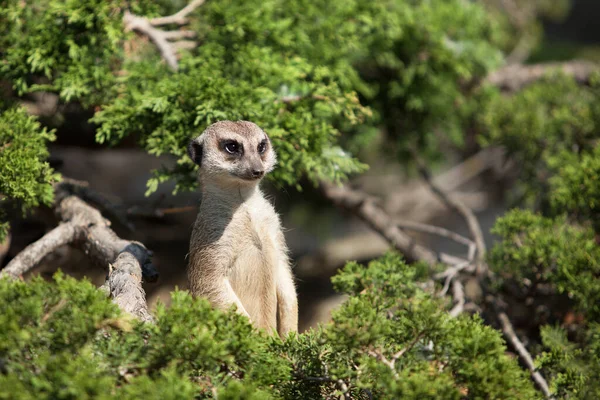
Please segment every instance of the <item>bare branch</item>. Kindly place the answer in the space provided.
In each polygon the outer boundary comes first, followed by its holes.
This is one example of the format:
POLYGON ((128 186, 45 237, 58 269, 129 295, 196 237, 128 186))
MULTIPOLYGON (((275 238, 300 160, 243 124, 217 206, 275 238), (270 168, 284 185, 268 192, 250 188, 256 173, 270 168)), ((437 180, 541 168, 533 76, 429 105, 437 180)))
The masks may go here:
POLYGON ((310 94, 306 95, 293 95, 285 96, 278 100, 286 104, 290 104, 304 99, 309 98, 316 100, 327 100, 327 97, 322 95, 313 94, 310 94))
POLYGON ((108 289, 113 300, 121 309, 138 317, 143 321, 152 321, 152 317, 149 313, 145 297, 145 293, 141 286, 142 276, 142 272, 139 260, 147 256, 147 250, 140 244, 136 243, 132 243, 125 248, 118 256, 111 268, 108 279, 108 289))
POLYGON ((410 259, 424 261, 431 265, 437 264, 438 260, 437 255, 432 251, 416 243, 411 237, 407 235, 397 226, 386 212, 376 205, 374 199, 365 193, 351 189, 346 186, 337 186, 325 182, 321 182, 320 187, 324 195, 337 206, 349 210, 368 224, 373 229, 380 234, 397 249, 410 259))
POLYGON ((165 31, 163 32, 163 36, 168 40, 175 40, 189 38, 193 38, 197 35, 194 31, 186 30, 179 30, 177 31, 165 31))
POLYGON ((368 350, 367 353, 372 356, 385 365, 390 369, 396 378, 398 378, 398 375, 395 366, 396 361, 413 348, 422 338, 426 332, 422 331, 405 347, 400 350, 396 353, 389 359, 386 358, 380 350, 368 350))
POLYGON ((404 230, 409 230, 431 234, 450 239, 469 248, 469 254, 475 251, 476 245, 472 240, 452 231, 445 228, 421 223, 417 222, 405 221, 395 221, 396 225, 400 228, 404 230))
POLYGON ((521 64, 527 60, 531 54, 532 50, 534 50, 536 43, 536 37, 530 32, 524 32, 519 39, 514 47, 510 53, 506 58, 507 65, 512 65, 521 64))
MULTIPOLYGON (((55 190, 57 199, 55 207, 55 211, 61 220, 72 222, 82 227, 83 232, 73 245, 81 248, 93 261, 104 267, 113 262, 121 252, 130 246, 133 242, 118 237, 110 227, 110 221, 104 219, 99 211, 89 205, 77 196, 71 194, 68 184, 59 183, 55 190)), ((151 262, 151 254, 147 249, 144 257, 139 259, 145 281, 152 282, 158 280, 158 274, 151 262)))
POLYGON ((194 0, 185 7, 176 13, 170 16, 153 18, 149 22, 154 26, 159 26, 169 24, 185 25, 188 22, 187 17, 190 13, 203 4, 206 0, 194 0))
POLYGON ((167 64, 176 72, 178 69, 178 64, 177 57, 175 53, 175 50, 168 41, 165 32, 153 27, 147 18, 137 16, 127 11, 126 11, 123 17, 123 20, 126 30, 134 30, 148 37, 156 45, 160 52, 162 57, 166 60, 167 64))
POLYGON ((188 206, 165 208, 157 208, 149 207, 149 208, 137 206, 133 206, 127 209, 127 215, 131 217, 146 218, 163 218, 167 215, 183 213, 197 211, 197 206, 188 206))
POLYGON ((73 242, 77 234, 77 225, 70 223, 61 223, 41 238, 28 246, 10 261, 5 268, 0 271, 0 276, 9 276, 17 278, 23 275, 35 267, 43 258, 62 246, 73 242))
POLYGON ((60 182, 55 185, 55 201, 54 210, 61 221, 59 225, 40 239, 27 247, 20 253, 1 271, 1 275, 17 277, 35 267, 45 256, 63 245, 70 244, 80 249, 97 264, 108 269, 107 288, 119 307, 145 321, 151 320, 146 303, 144 291, 141 286, 142 276, 148 281, 155 281, 159 275, 151 263, 151 254, 142 244, 119 238, 110 227, 110 221, 103 218, 100 212, 73 194, 74 182, 68 179, 64 182, 60 182))
POLYGON ((176 51, 183 50, 190 50, 196 47, 197 43, 193 41, 189 40, 178 40, 180 41, 173 42, 172 46, 176 51))
POLYGON ((567 62, 561 62, 526 65, 517 64, 504 67, 488 75, 484 82, 498 87, 502 90, 508 92, 515 92, 534 82, 543 78, 550 74, 559 72, 572 77, 580 84, 589 84, 591 78, 594 73, 600 71, 600 67, 594 63, 586 61, 571 61, 567 62))
POLYGON ((205 0, 194 0, 178 12, 170 16, 149 19, 145 17, 138 16, 126 10, 123 16, 123 22, 126 31, 135 31, 148 37, 156 46, 164 59, 172 70, 177 71, 178 69, 177 51, 184 49, 192 49, 197 46, 197 42, 182 39, 195 37, 195 32, 187 30, 164 31, 155 27, 170 24, 175 24, 181 26, 187 24, 187 16, 194 10, 205 2, 205 0))
POLYGON ((482 272, 486 269, 484 265, 484 258, 486 251, 485 243, 480 225, 472 210, 470 209, 461 202, 441 189, 433 180, 430 173, 425 164, 417 153, 413 152, 414 159, 417 163, 419 171, 424 179, 427 183, 432 191, 450 208, 462 216, 465 220, 468 226, 477 248, 477 263, 478 273, 482 272))
POLYGON ((436 279, 445 279, 444 285, 442 289, 438 294, 439 297, 442 297, 446 295, 448 291, 453 280, 457 277, 460 272, 466 269, 472 265, 472 261, 466 261, 464 262, 450 267, 446 269, 443 273, 437 274, 433 277, 436 279))
POLYGON ((505 150, 500 147, 495 147, 491 146, 481 150, 460 163, 452 167, 433 178, 433 182, 444 191, 449 192, 456 191, 459 187, 472 180, 487 170, 497 168, 498 164, 501 164, 504 158, 504 154, 505 150))
POLYGON ((449 312, 450 316, 455 317, 462 313, 464 311, 465 301, 465 296, 464 287, 462 283, 458 280, 454 280, 453 283, 452 297, 456 303, 454 307, 449 312))
POLYGON ((517 352, 520 358, 530 371, 532 378, 539 388, 542 391, 546 398, 552 398, 547 382, 535 367, 532 357, 527 350, 514 331, 512 324, 504 311, 498 311, 497 316, 502 328, 503 333, 512 346, 517 352))
POLYGON ((401 357, 407 352, 411 350, 422 338, 425 335, 426 331, 422 331, 404 348, 399 351, 392 357, 392 360, 395 364, 395 361, 401 357))

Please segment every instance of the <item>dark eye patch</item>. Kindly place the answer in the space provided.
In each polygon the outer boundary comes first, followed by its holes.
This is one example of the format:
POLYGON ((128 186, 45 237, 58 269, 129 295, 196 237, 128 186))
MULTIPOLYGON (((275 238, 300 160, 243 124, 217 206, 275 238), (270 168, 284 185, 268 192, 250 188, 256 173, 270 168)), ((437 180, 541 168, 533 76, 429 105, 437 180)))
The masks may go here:
POLYGON ((224 151, 229 154, 234 155, 241 155, 243 151, 243 146, 238 142, 234 140, 225 140, 221 142, 221 146, 224 151))
POLYGON ((268 142, 266 141, 268 140, 264 139, 258 144, 257 149, 257 150, 259 154, 263 154, 266 151, 268 142))

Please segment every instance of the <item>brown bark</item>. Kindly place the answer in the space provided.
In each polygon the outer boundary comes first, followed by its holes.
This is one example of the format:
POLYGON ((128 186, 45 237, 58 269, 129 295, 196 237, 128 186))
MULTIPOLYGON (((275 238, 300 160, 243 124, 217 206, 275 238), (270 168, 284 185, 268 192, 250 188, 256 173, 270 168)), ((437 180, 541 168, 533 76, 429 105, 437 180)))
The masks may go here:
POLYGON ((0 272, 0 276, 19 277, 32 269, 46 256, 61 246, 68 244, 81 249, 93 262, 107 269, 108 274, 106 286, 111 296, 121 309, 134 315, 144 321, 151 320, 145 298, 145 293, 141 285, 142 277, 148 281, 155 281, 159 275, 151 263, 151 253, 140 243, 120 238, 110 227, 110 222, 103 217, 100 212, 75 195, 75 186, 69 179, 55 185, 55 201, 54 210, 60 221, 59 225, 41 238, 27 247, 20 253, 0 272))

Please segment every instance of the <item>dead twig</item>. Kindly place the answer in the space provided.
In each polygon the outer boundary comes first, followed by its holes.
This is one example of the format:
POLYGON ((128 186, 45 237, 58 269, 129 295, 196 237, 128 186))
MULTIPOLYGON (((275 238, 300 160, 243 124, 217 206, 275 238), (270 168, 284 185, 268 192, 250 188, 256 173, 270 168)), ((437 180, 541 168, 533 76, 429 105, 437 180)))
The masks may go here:
POLYGON ((460 244, 467 246, 469 250, 469 254, 475 253, 476 249, 476 244, 470 239, 455 232, 449 230, 445 228, 432 225, 409 221, 396 221, 396 225, 403 230, 408 230, 436 235, 442 237, 452 240, 460 244))
POLYGON ((519 357, 529 370, 532 378, 536 384, 543 393, 546 398, 552 398, 547 382, 536 368, 532 358, 526 348, 517 336, 514 330, 511 322, 506 313, 502 311, 498 311, 497 316, 502 328, 503 333, 511 345, 515 350, 519 356, 519 357))
POLYGON ((425 335, 426 331, 422 331, 404 348, 399 351, 395 354, 394 354, 392 358, 393 362, 394 362, 401 357, 407 352, 411 350, 422 338, 425 335))
POLYGON ((170 16, 160 17, 154 18, 149 21, 154 26, 159 26, 163 25, 170 24, 184 25, 188 23, 187 16, 197 8, 203 4, 206 0, 193 0, 185 7, 176 13, 170 16))
POLYGON ((528 65, 515 64, 506 66, 488 75, 484 82, 498 87, 503 91, 512 93, 517 91, 532 83, 541 79, 553 73, 561 73, 570 76, 579 83, 584 85, 589 84, 590 80, 594 73, 598 73, 600 68, 597 64, 586 61, 579 61, 574 61, 547 63, 528 65))
POLYGON ((4 269, 0 270, 0 276, 10 276, 14 278, 18 278, 27 272, 39 263, 44 257, 53 252, 60 247, 74 242, 78 234, 78 226, 71 223, 60 223, 58 226, 47 233, 41 238, 35 242, 29 245, 11 260, 4 269))
POLYGON ((438 294, 439 297, 442 297, 446 295, 452 283, 459 273, 472 265, 472 261, 465 261, 465 262, 451 266, 447 269, 443 273, 434 275, 434 278, 439 279, 445 279, 444 285, 442 289, 438 294))
POLYGON ((416 243, 411 237, 407 235, 394 223, 392 218, 382 209, 376 205, 374 199, 370 196, 362 192, 351 189, 346 186, 338 186, 325 182, 321 182, 320 187, 323 194, 336 205, 344 209, 347 209, 367 223, 373 229, 384 237, 387 241, 408 258, 414 260, 422 260, 433 266, 438 262, 438 256, 432 251, 416 243))
POLYGON ((188 23, 187 16, 194 10, 205 2, 205 0, 194 0, 178 12, 170 16, 149 19, 145 17, 138 16, 126 10, 123 16, 123 22, 126 31, 135 31, 149 38, 156 46, 164 59, 172 70, 177 71, 178 67, 177 50, 190 49, 197 47, 197 43, 188 39, 195 37, 195 32, 187 30, 164 31, 155 27, 156 26, 171 24, 182 26, 188 23))
POLYGON ((392 372, 397 379, 398 375, 395 366, 396 361, 409 351, 422 339, 426 332, 422 330, 408 345, 397 352, 389 359, 383 355, 382 351, 376 350, 368 350, 367 352, 370 356, 374 357, 388 367, 392 372))
POLYGON ((421 175, 430 188, 440 199, 445 204, 464 218, 473 237, 477 250, 477 270, 478 274, 485 272, 487 268, 484 264, 484 260, 486 249, 484 238, 480 225, 472 210, 466 206, 461 202, 441 189, 432 179, 431 174, 423 161, 417 153, 413 150, 413 156, 416 162, 421 175))
POLYGON ((453 283, 452 297, 456 303, 454 307, 449 312, 450 316, 456 317, 464 311, 465 301, 465 295, 463 283, 458 280, 454 280, 453 283))

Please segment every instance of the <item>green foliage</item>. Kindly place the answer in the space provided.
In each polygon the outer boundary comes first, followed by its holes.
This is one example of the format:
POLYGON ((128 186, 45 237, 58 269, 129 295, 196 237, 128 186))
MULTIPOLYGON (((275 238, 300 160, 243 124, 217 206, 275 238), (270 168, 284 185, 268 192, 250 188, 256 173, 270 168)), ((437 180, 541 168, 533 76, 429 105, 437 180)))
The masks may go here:
POLYGON ((53 132, 41 127, 35 118, 28 116, 24 109, 12 108, 0 113, 0 243, 4 238, 8 229, 8 223, 4 221, 7 216, 7 207, 17 204, 23 213, 41 204, 50 204, 53 199, 53 191, 52 184, 58 178, 46 161, 49 154, 46 145, 55 138, 53 132))
POLYGON ((180 67, 182 72, 174 76, 162 66, 150 63, 134 65, 130 75, 119 86, 120 95, 96 114, 94 121, 100 125, 97 135, 97 141, 115 143, 130 134, 137 133, 142 145, 151 154, 172 154, 179 158, 178 165, 171 171, 159 171, 149 183, 149 192, 156 190, 157 184, 174 177, 177 182, 176 190, 194 188, 195 180, 191 173, 195 167, 186 155, 186 147, 190 140, 201 133, 208 124, 224 119, 253 121, 268 132, 278 153, 279 165, 271 178, 280 183, 294 184, 304 175, 316 182, 320 179, 340 180, 350 173, 362 171, 366 167, 335 146, 339 133, 333 126, 338 121, 352 124, 362 121, 366 113, 354 95, 342 92, 332 80, 327 68, 315 67, 296 57, 287 58, 249 44, 235 59, 227 59, 221 46, 205 44, 199 51, 203 55, 197 59, 186 59, 180 67), (283 100, 290 92, 289 88, 300 88, 306 97, 287 105, 283 100))
POLYGON ((582 216, 590 216, 595 206, 592 199, 584 200, 576 200, 568 199, 569 194, 574 194, 581 189, 581 185, 594 185, 593 165, 591 161, 596 143, 600 135, 600 87, 595 83, 588 87, 579 86, 573 79, 558 75, 551 75, 545 80, 532 85, 513 96, 492 96, 481 119, 485 135, 479 138, 484 145, 502 145, 521 169, 520 178, 524 193, 529 200, 534 200, 545 213, 552 213, 551 203, 555 203, 554 216, 568 211, 577 215, 582 209, 582 216), (582 157, 586 159, 586 176, 574 175, 571 167, 566 166, 583 162, 582 157), (549 181, 557 173, 559 177, 549 181), (566 211, 562 206, 570 207, 566 211))
POLYGON ((480 120, 485 133, 480 139, 482 143, 503 146, 519 168, 519 189, 526 203, 538 210, 540 214, 519 210, 513 210, 497 221, 493 231, 503 240, 495 246, 490 255, 490 265, 503 279, 517 285, 529 296, 536 296, 538 287, 549 286, 554 294, 560 295, 561 310, 554 310, 557 316, 565 312, 577 312, 583 319, 583 324, 571 328, 569 337, 564 329, 551 326, 541 326, 541 339, 544 350, 538 357, 538 362, 549 376, 552 391, 561 398, 597 398, 600 388, 594 383, 598 381, 598 347, 600 343, 596 325, 600 319, 600 251, 596 240, 600 225, 597 203, 600 171, 598 143, 600 136, 600 94, 597 79, 593 79, 590 86, 580 86, 573 79, 552 73, 547 78, 528 87, 512 96, 491 95, 480 120))
POLYGON ((551 161, 550 166, 558 172, 549 181, 551 190, 550 195, 551 203, 558 212, 568 212, 583 221, 592 221, 596 232, 600 232, 600 145, 596 145, 592 151, 585 150, 578 153, 564 151, 551 161))
POLYGON ((546 326, 541 329, 541 335, 542 341, 547 350, 540 355, 537 360, 538 365, 544 368, 554 376, 552 383, 552 389, 558 396, 565 397, 569 394, 569 392, 578 394, 577 398, 590 398, 595 396, 587 397, 593 393, 587 383, 589 379, 588 375, 590 370, 587 363, 582 363, 583 352, 573 343, 568 340, 566 332, 562 328, 546 326))
MULTIPOLYGON (((208 3, 201 9, 195 27, 204 43, 217 43, 224 47, 227 59, 234 59, 249 44, 271 49, 277 53, 300 56, 313 65, 324 65, 331 69, 336 81, 342 88, 358 92, 367 106, 371 107, 379 118, 373 121, 383 123, 390 139, 386 144, 386 153, 405 152, 408 145, 434 147, 432 133, 434 129, 443 130, 455 140, 460 141, 463 114, 455 112, 469 102, 469 91, 464 90, 469 82, 475 82, 501 63, 501 53, 495 45, 502 35, 494 21, 480 4, 458 0, 437 0, 417 2, 408 0, 393 0, 377 1, 357 0, 340 2, 299 0, 291 2, 276 0, 260 1, 256 0, 244 1, 227 0, 208 3)), ((369 129, 362 125, 358 133, 368 135, 369 129)))
POLYGON ((66 1, 44 0, 29 4, 16 0, 5 0, 0 8, 0 56, 3 61, 0 65, 0 79, 9 81, 19 94, 41 90, 57 92, 65 101, 84 100, 89 104, 93 104, 106 96, 115 80, 114 74, 119 69, 122 56, 122 41, 125 36, 121 20, 122 9, 128 8, 135 12, 147 12, 148 8, 139 6, 137 1, 70 0, 66 1))
POLYGON ((559 303, 566 309, 573 308, 583 319, 582 326, 571 327, 569 337, 563 327, 541 326, 541 339, 544 350, 537 359, 537 363, 551 379, 551 389, 560 398, 571 398, 584 399, 597 398, 600 393, 600 368, 600 328, 598 324, 600 317, 600 250, 593 230, 569 224, 565 217, 549 218, 528 211, 514 210, 497 220, 493 231, 503 239, 490 252, 490 266, 505 279, 509 279, 534 296, 538 287, 549 285, 555 292, 563 295, 559 303))
POLYGON ((545 350, 536 361, 539 366, 544 368, 553 378, 552 383, 552 389, 560 398, 589 399, 600 397, 600 325, 592 323, 586 331, 580 334, 578 343, 569 340, 567 333, 564 328, 554 327, 546 327, 542 328, 541 334, 545 350))
POLYGON ((100 125, 97 140, 116 142, 126 135, 136 134, 149 152, 156 154, 170 153, 180 160, 174 169, 157 171, 149 183, 149 192, 154 191, 158 184, 174 178, 177 190, 193 188, 192 164, 185 158, 185 147, 191 136, 199 134, 208 124, 219 119, 251 119, 273 136, 280 163, 272 178, 279 183, 296 184, 303 175, 315 182, 320 179, 340 180, 365 168, 337 146, 339 130, 356 136, 346 136, 345 142, 364 143, 377 123, 384 122, 391 140, 386 143, 385 153, 406 153, 408 146, 434 148, 432 131, 442 128, 456 143, 461 141, 464 121, 472 112, 468 95, 463 89, 466 83, 479 80, 500 63, 500 52, 493 44, 500 34, 482 7, 462 0, 419 2, 406 1, 292 2, 251 0, 208 2, 202 6, 192 26, 198 33, 201 46, 184 60, 178 74, 169 73, 152 59, 126 65, 128 72, 118 87, 119 96, 104 106, 93 120, 100 125), (356 91, 379 118, 364 121, 368 113, 358 102, 356 91), (285 98, 299 98, 298 102, 283 102, 285 98))
POLYGON ((166 7, 149 2, 120 2, 44 0, 29 8, 14 0, 0 13, 2 66, 0 78, 5 79, 21 94, 38 90, 55 91, 66 101, 78 101, 98 111, 92 121, 100 125, 96 139, 114 144, 133 134, 151 154, 171 154, 178 159, 177 167, 155 171, 147 190, 152 193, 158 184, 174 178, 177 190, 194 188, 193 165, 185 158, 185 146, 191 137, 198 134, 210 123, 223 118, 254 120, 273 136, 281 164, 271 179, 280 184, 296 185, 304 175, 314 182, 323 179, 337 181, 366 168, 340 146, 368 143, 376 126, 383 124, 390 140, 386 141, 386 154, 406 154, 407 146, 436 149, 433 131, 443 131, 456 143, 462 142, 462 129, 474 111, 469 88, 500 63, 501 53, 496 45, 503 35, 482 5, 461 0, 435 0, 420 2, 405 0, 331 2, 327 1, 209 1, 198 9, 190 27, 198 33, 199 47, 186 55, 178 73, 169 72, 149 46, 130 45, 123 51, 122 11, 126 8, 139 15, 154 15, 159 7, 173 11, 172 4, 166 7), (340 131, 348 134, 341 142, 340 131), (372 110, 377 118, 368 119, 372 110))
MULTIPOLYGON (((52 201, 52 183, 58 178, 44 161, 53 134, 20 110, 7 107, 32 92, 57 92, 62 102, 76 102, 93 111, 97 142, 112 145, 133 137, 149 154, 173 156, 176 166, 157 170, 148 183, 148 194, 165 181, 175 180, 175 191, 195 188, 194 166, 186 156, 186 144, 209 124, 222 119, 251 119, 270 133, 280 161, 271 178, 277 185, 297 185, 304 179, 339 181, 367 167, 347 151, 384 146, 374 153, 405 157, 413 147, 432 159, 465 142, 503 146, 520 168, 520 191, 539 214, 514 210, 499 221, 494 232, 502 238, 489 257, 496 274, 525 288, 543 284, 551 287, 584 316, 585 325, 567 335, 557 328, 544 327, 540 335, 546 350, 538 360, 552 378, 552 387, 559 396, 597 397, 599 345, 600 255, 594 235, 600 231, 598 204, 600 94, 597 81, 586 87, 556 74, 512 96, 501 95, 497 89, 479 83, 502 62, 502 51, 511 50, 523 38, 535 43, 541 36, 540 24, 533 19, 524 24, 499 14, 490 1, 440 0, 327 1, 233 0, 208 1, 193 14, 190 28, 197 33, 199 47, 183 54, 178 72, 169 71, 153 45, 124 32, 122 19, 125 9, 142 16, 166 15, 180 9, 186 2, 41 0, 34 3, 6 0, 0 10, 0 83, 15 90, 0 102, 0 205, 17 204, 22 212, 52 201), (383 141, 372 140, 381 127, 383 141)), ((0 398, 141 398, 324 398, 348 392, 356 398, 535 398, 529 378, 505 353, 500 334, 473 317, 450 318, 439 301, 417 287, 422 267, 409 266, 391 254, 366 268, 351 262, 333 283, 350 296, 329 325, 282 342, 254 329, 240 316, 220 313, 183 292, 174 293, 172 308, 158 307, 155 325, 142 325, 121 314, 91 286, 57 276, 55 284, 0 281, 0 303, 12 306, 0 319, 0 398)), ((568 1, 516 1, 518 5, 530 7, 527 18, 542 14, 553 19, 563 17, 568 1)), ((7 230, 0 218, 0 240, 7 230)))
POLYGON ((293 335, 284 341, 253 329, 247 320, 234 312, 225 313, 212 309, 206 301, 192 298, 187 292, 175 292, 171 307, 159 306, 155 312, 156 324, 143 324, 124 315, 91 284, 57 275, 53 284, 37 278, 29 282, 0 280, 0 303, 12 305, 0 315, 0 398, 45 398, 68 399, 95 398, 143 398, 169 399, 200 398, 255 399, 288 398, 318 399, 349 391, 353 398, 375 397, 384 399, 461 398, 535 398, 535 393, 526 373, 507 355, 500 334, 474 317, 450 318, 439 302, 417 287, 415 269, 392 253, 366 267, 351 262, 335 280, 335 287, 351 295, 349 299, 335 314, 333 323, 300 335, 293 335), (394 365, 385 362, 394 359, 394 365))
POLYGON ((564 218, 546 218, 528 211, 514 210, 497 220, 492 232, 500 236, 502 241, 495 246, 490 254, 490 264, 497 272, 513 278, 520 283, 534 286, 549 283, 553 284, 558 291, 575 300, 581 310, 587 313, 593 321, 600 317, 600 249, 595 241, 595 236, 592 230, 569 225, 564 218))

